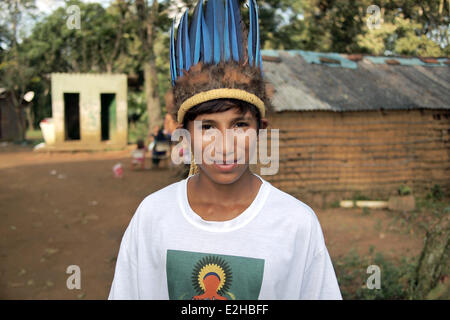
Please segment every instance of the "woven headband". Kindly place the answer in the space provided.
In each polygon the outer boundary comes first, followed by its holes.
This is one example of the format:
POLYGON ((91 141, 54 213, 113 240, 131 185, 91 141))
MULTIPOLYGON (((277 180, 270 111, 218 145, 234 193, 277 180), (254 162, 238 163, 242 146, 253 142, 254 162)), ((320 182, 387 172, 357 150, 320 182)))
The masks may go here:
POLYGON ((195 106, 205 102, 217 99, 222 99, 226 98, 231 99, 235 99, 247 102, 254 105, 260 111, 261 117, 265 117, 265 106, 263 101, 255 95, 244 90, 238 89, 223 88, 221 89, 216 89, 203 92, 197 94, 188 99, 183 103, 178 111, 177 119, 179 124, 183 123, 184 116, 189 109, 195 106))

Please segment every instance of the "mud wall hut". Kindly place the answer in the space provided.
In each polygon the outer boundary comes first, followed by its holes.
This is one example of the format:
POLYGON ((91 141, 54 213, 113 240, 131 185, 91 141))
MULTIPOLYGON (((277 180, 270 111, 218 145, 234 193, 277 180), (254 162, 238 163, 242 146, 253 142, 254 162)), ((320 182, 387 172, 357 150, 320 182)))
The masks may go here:
POLYGON ((319 53, 299 51, 263 51, 265 78, 274 85, 273 111, 269 118, 272 128, 280 128, 280 166, 278 174, 264 177, 278 187, 315 205, 325 206, 342 199, 353 199, 358 195, 376 199, 387 199, 390 195, 394 195, 402 184, 409 186, 415 194, 424 194, 437 183, 448 196, 450 189, 450 140, 450 75, 447 58, 437 59, 401 58, 361 56, 346 56, 334 53, 319 53))

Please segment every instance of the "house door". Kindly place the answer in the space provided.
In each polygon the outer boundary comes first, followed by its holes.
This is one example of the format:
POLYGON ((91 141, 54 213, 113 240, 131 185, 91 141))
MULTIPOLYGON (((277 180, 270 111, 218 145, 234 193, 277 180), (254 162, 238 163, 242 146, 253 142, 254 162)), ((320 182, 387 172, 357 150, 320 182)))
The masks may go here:
POLYGON ((104 93, 101 96, 101 135, 102 141, 109 140, 115 131, 116 127, 116 94, 104 93))
POLYGON ((64 93, 64 105, 65 127, 65 140, 80 140, 80 126, 79 97, 79 93, 64 93))

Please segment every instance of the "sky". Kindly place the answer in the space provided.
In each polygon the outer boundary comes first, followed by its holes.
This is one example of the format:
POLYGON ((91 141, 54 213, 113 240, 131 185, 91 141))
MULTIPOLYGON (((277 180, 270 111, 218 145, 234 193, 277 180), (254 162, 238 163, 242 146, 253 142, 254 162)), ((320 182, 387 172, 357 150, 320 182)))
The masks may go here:
MULTIPOLYGON (((64 5, 64 1, 62 0, 36 0, 36 4, 40 12, 45 13, 49 13, 53 11, 55 9, 59 7, 64 5)), ((89 3, 89 2, 94 3, 99 3, 106 7, 113 0, 81 0, 82 2, 89 3)))
MULTIPOLYGON (((64 1, 62 0, 36 0, 36 4, 40 13, 47 14, 51 13, 55 9, 64 5, 64 1)), ((111 2, 113 2, 113 0, 81 0, 82 2, 89 3, 99 3, 104 7, 108 7, 111 2)), ((173 4, 175 15, 179 16, 180 15, 178 11, 180 11, 180 10, 176 8, 179 6, 177 2, 179 2, 176 0, 172 0, 173 4)))

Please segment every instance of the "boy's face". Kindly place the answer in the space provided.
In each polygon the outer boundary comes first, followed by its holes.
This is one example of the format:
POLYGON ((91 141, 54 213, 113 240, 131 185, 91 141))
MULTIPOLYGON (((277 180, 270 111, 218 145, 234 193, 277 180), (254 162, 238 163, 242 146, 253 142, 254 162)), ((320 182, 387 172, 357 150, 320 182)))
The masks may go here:
MULTIPOLYGON (((191 147, 194 152, 201 151, 202 163, 197 165, 210 179, 219 184, 229 184, 237 181, 248 168, 250 156, 250 151, 256 146, 257 136, 257 119, 249 112, 242 115, 237 107, 223 112, 208 114, 202 114, 197 116, 194 121, 189 122, 188 127, 191 137, 191 147), (201 120, 201 126, 195 127, 195 124, 199 125, 201 120), (196 144, 198 149, 201 145, 201 150, 196 150, 196 144), (222 140, 216 142, 216 138, 222 140)), ((266 120, 262 120, 262 128, 266 127, 266 120)))

